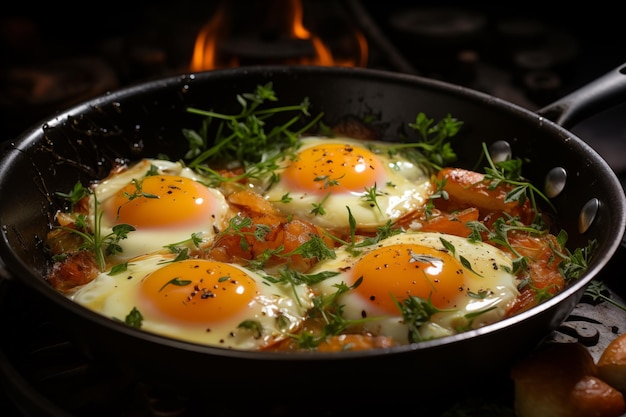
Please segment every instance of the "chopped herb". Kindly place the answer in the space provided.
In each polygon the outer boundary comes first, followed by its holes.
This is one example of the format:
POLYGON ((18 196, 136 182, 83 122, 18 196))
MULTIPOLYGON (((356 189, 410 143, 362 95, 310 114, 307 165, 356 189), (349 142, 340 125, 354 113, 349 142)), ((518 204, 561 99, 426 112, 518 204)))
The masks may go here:
POLYGON ((129 314, 125 317, 125 323, 130 326, 136 328, 141 328, 142 324, 144 318, 140 311, 135 307, 133 307, 133 308, 129 314))
POLYGON ((122 252, 122 247, 118 244, 121 240, 126 239, 129 233, 136 230, 133 226, 126 224, 119 224, 114 226, 111 233, 102 236, 101 223, 101 219, 104 213, 103 211, 99 211, 99 205, 97 197, 94 192, 94 227, 90 228, 85 214, 79 214, 75 222, 75 228, 59 226, 60 229, 65 230, 78 235, 83 239, 82 249, 91 250, 94 254, 96 263, 100 271, 104 271, 106 267, 106 257, 114 255, 122 252))
POLYGON ((395 303, 402 314, 404 323, 408 326, 408 338, 410 343, 415 343, 425 340, 420 333, 420 327, 429 321, 430 317, 436 313, 444 311, 435 307, 430 299, 426 300, 420 297, 410 296, 402 302, 400 302, 392 295, 395 303))
POLYGON ((262 325, 259 321, 255 320, 244 320, 236 327, 243 329, 249 330, 250 331, 254 334, 254 338, 258 339, 261 338, 263 330, 263 326, 262 325))
POLYGON ((602 281, 592 280, 585 288, 583 296, 591 298, 592 301, 604 301, 609 303, 625 311, 626 311, 626 305, 623 304, 612 299, 610 295, 611 295, 607 285, 602 281))
POLYGON ((329 197, 330 197, 331 193, 327 193, 323 199, 318 203, 312 203, 313 209, 309 212, 315 216, 320 215, 325 215, 326 213, 325 208, 324 210, 323 205, 329 197))
POLYGON ((502 161, 495 163, 492 159, 485 143, 482 143, 483 151, 487 159, 489 166, 485 168, 485 174, 484 181, 489 181, 489 189, 494 189, 501 184, 508 184, 515 187, 506 194, 504 202, 516 202, 521 206, 529 199, 532 207, 536 215, 535 221, 541 221, 536 200, 536 195, 543 199, 554 213, 556 209, 550 200, 538 189, 524 178, 521 173, 522 159, 513 159, 502 161))
POLYGON ((68 193, 56 192, 56 195, 65 199, 70 203, 70 210, 73 212, 75 205, 81 200, 85 197, 87 197, 90 193, 89 189, 84 187, 78 180, 75 184, 72 190, 68 193))
POLYGON ((176 277, 175 277, 164 284, 159 290, 159 292, 169 285, 181 286, 185 286, 190 284, 193 282, 190 280, 181 280, 180 278, 176 277))
POLYGON ((378 211, 381 215, 383 214, 381 209, 378 203, 377 198, 378 196, 382 196, 383 194, 378 191, 376 183, 371 187, 365 187, 365 193, 363 196, 366 202, 372 203, 378 210, 378 211))
POLYGON ((123 263, 113 266, 108 274, 108 275, 113 276, 122 273, 126 271, 128 266, 128 265, 127 261, 126 263, 123 263))
POLYGON ((235 181, 244 177, 270 176, 277 167, 275 162, 285 157, 296 144, 303 133, 311 130, 323 118, 323 112, 307 121, 311 116, 309 112, 310 103, 307 97, 297 105, 277 106, 265 106, 278 101, 272 82, 259 86, 251 93, 238 94, 236 98, 242 109, 238 114, 228 114, 189 107, 186 111, 205 117, 200 132, 183 128, 183 133, 189 144, 189 150, 185 156, 187 166, 193 169, 205 170, 218 181, 235 181), (207 168, 208 164, 218 161, 234 161, 246 168, 242 177, 236 178, 221 177, 218 173, 207 168), (270 119, 275 117, 280 118, 282 122, 268 130, 270 119), (296 125, 300 127, 296 130, 290 130, 296 125))

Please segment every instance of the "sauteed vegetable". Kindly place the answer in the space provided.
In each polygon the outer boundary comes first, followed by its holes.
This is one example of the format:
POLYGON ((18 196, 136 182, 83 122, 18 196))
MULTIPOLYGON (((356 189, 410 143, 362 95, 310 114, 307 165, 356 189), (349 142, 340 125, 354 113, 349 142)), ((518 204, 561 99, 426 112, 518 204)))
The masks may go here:
POLYGON ((584 272, 596 243, 569 251, 566 232, 558 230, 558 215, 542 192, 523 178, 521 159, 494 161, 484 145, 484 173, 454 167, 453 140, 464 124, 450 115, 437 122, 421 112, 408 124, 422 139, 415 142, 399 136, 394 144, 377 139, 375 119, 354 121, 331 127, 324 124, 322 114, 311 116, 306 98, 301 104, 280 106, 270 83, 236 97, 242 109, 237 115, 191 108, 187 110, 204 118, 200 129, 183 129, 190 147, 183 161, 171 161, 165 155, 119 164, 108 177, 57 194, 67 200, 67 210, 57 214, 58 225, 47 236, 53 262, 47 278, 51 285, 78 302, 114 319, 145 330, 198 343, 241 349, 332 351, 366 349, 419 342, 478 328, 526 310, 553 296, 584 272))

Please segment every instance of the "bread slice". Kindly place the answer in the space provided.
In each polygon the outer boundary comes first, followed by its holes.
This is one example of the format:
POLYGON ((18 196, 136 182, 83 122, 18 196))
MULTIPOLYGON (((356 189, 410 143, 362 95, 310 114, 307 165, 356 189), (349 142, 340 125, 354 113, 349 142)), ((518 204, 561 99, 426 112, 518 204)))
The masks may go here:
POLYGON ((600 379, 598 369, 588 349, 580 343, 560 343, 554 342, 544 344, 531 354, 514 365, 511 370, 511 377, 514 382, 514 408, 517 417, 619 417, 626 411, 626 404, 623 394, 600 379))
POLYGON ((597 365, 600 378, 626 395, 626 334, 622 334, 611 341, 607 346, 598 360, 597 365))

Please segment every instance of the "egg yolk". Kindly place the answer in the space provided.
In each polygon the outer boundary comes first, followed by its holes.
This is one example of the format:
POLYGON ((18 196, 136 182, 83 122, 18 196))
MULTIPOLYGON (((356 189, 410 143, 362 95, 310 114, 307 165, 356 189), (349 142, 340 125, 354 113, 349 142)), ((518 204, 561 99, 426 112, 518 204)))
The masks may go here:
POLYGON ((132 181, 104 203, 104 210, 109 219, 114 223, 130 224, 138 229, 159 227, 178 226, 189 224, 197 224, 207 220, 207 216, 211 216, 211 209, 216 207, 215 197, 207 187, 191 179, 178 176, 156 175, 132 181))
POLYGON ((213 324, 226 320, 244 311, 255 296, 257 291, 257 285, 253 278, 240 269, 232 265, 214 261, 199 259, 188 259, 169 264, 149 274, 142 280, 140 288, 141 299, 144 304, 141 309, 147 309, 153 314, 183 322, 213 324))
POLYGON ((378 183, 384 182, 384 166, 374 153, 364 148, 345 144, 324 144, 305 149, 299 153, 293 162, 282 172, 281 177, 288 185, 290 189, 296 189, 318 194, 356 192, 363 193, 366 187, 371 187, 378 183))
POLYGON ((426 300, 430 299, 434 306, 442 309, 451 308, 451 302, 463 290, 464 276, 463 268, 458 260, 446 252, 418 245, 406 244, 397 244, 379 248, 364 255, 355 266, 352 276, 356 280, 362 278, 361 284, 354 290, 364 299, 386 312, 398 315, 398 309, 392 296, 400 303, 410 296, 418 297, 426 300))

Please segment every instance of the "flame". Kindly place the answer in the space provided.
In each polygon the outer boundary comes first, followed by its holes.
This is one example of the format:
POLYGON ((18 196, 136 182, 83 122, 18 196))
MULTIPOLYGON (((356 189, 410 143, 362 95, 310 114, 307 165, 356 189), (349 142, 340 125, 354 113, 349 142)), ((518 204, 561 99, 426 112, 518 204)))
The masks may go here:
MULTIPOLYGON (((286 58, 283 63, 291 65, 297 64, 308 65, 335 66, 366 66, 368 58, 368 46, 366 38, 360 31, 353 28, 350 32, 354 46, 348 56, 342 51, 332 49, 330 40, 326 42, 306 28, 304 24, 304 10, 301 0, 286 0, 286 6, 283 10, 290 24, 288 31, 285 35, 290 39, 311 42, 313 54, 305 54, 296 57, 286 58)), ((214 69, 222 67, 236 67, 241 65, 241 57, 222 54, 218 54, 218 43, 228 37, 233 25, 232 18, 227 11, 227 8, 222 5, 216 9, 215 15, 200 29, 195 41, 190 67, 191 71, 200 71, 214 69)))

